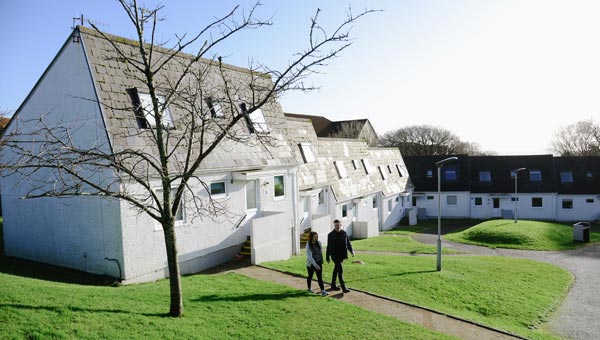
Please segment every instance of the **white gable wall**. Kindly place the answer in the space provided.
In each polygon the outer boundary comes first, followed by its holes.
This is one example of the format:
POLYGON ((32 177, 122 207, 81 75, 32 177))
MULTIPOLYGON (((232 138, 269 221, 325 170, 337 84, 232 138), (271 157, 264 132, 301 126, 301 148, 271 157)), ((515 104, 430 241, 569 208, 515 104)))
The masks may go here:
MULTIPOLYGON (((18 199, 27 193, 31 188, 27 181, 18 181, 12 177, 4 177, 2 183, 2 202, 3 208, 5 249, 7 255, 14 256, 100 274, 106 274, 119 277, 119 269, 115 262, 104 258, 109 258, 122 262, 122 249, 120 239, 119 206, 113 201, 97 197, 47 198, 26 200, 18 199)), ((18 131, 36 130, 31 122, 43 115, 45 123, 51 127, 57 126, 71 128, 71 138, 80 146, 98 145, 108 150, 108 143, 93 84, 81 44, 73 42, 69 39, 16 114, 5 135, 18 131)), ((51 178, 52 173, 48 171, 37 175, 43 179, 51 178)), ((93 172, 99 179, 110 174, 105 172, 93 172)), ((5 161, 9 160, 11 155, 6 149, 3 155, 5 161)))

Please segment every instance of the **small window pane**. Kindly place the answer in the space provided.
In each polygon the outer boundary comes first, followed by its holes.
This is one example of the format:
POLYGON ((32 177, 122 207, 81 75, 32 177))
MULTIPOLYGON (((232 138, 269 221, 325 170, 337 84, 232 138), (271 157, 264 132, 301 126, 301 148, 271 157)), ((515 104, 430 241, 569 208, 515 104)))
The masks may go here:
POLYGON ((542 197, 532 197, 532 207, 542 207, 543 205, 543 201, 542 197))
POLYGON ((210 114, 211 112, 211 117, 215 118, 216 117, 223 117, 224 115, 222 108, 222 106, 219 100, 211 98, 207 98, 206 101, 209 108, 210 114))
POLYGON ((246 209, 248 210, 257 208, 256 191, 256 185, 255 181, 250 181, 246 182, 246 209))
POLYGON ((373 172, 373 168, 372 168, 368 159, 362 159, 361 161, 365 170, 366 174, 369 174, 373 172))
POLYGON ((595 199, 593 198, 587 198, 586 201, 586 203, 594 203, 595 201, 595 199))
POLYGON ((474 202, 475 206, 481 206, 482 204, 482 197, 475 197, 474 202))
POLYGON ((427 171, 427 177, 429 178, 433 177, 433 170, 429 169, 427 171))
POLYGON ((562 202, 562 208, 565 209, 573 209, 573 203, 572 199, 563 199, 562 202))
POLYGON ((482 182, 491 182, 491 175, 490 171, 480 171, 479 174, 479 181, 482 182))
POLYGON ((586 174, 586 178, 593 178, 593 173, 591 171, 587 171, 586 174))
POLYGON ((299 146, 305 163, 310 163, 315 162, 315 159, 311 144, 309 143, 300 143, 299 146))
POLYGON ((393 204, 392 200, 388 200, 388 212, 391 212, 392 210, 393 204))
POLYGON ((377 196, 373 196, 372 199, 372 207, 373 209, 377 208, 377 196))
POLYGON ((217 195, 224 194, 226 193, 225 188, 225 182, 215 182, 210 184, 210 192, 212 196, 217 195))
POLYGON ((530 173, 530 181, 533 182, 538 182, 542 180, 542 178, 541 171, 537 170, 531 170, 530 173))
POLYGON ((348 177, 346 169, 343 161, 334 161, 334 164, 337 171, 338 175, 340 179, 346 178, 348 177))
POLYGON ((285 187, 284 178, 283 174, 278 176, 274 176, 274 196, 277 197, 281 197, 285 196, 285 187))
POLYGON ((359 161, 357 160, 352 160, 353 169, 356 170, 360 169, 359 168, 359 161))
POLYGON ((400 177, 403 177, 401 165, 397 164, 396 165, 396 166, 398 173, 400 177))
POLYGON ((457 196, 447 196, 447 205, 452 206, 456 206, 457 204, 457 196))
MULTIPOLYGON (((142 110, 144 116, 147 122, 152 128, 156 127, 153 108, 152 100, 150 94, 142 93, 138 93, 138 97, 140 101, 140 106, 142 110)), ((174 123, 172 115, 168 107, 164 107, 165 97, 156 95, 159 102, 159 108, 162 108, 162 118, 161 120, 163 127, 174 127, 174 123)))
POLYGON ((432 195, 428 196, 427 195, 427 200, 433 200, 436 198, 432 195))
POLYGON ((387 171, 384 167, 385 166, 378 166, 378 167, 382 180, 386 180, 388 176, 388 172, 387 171))
POLYGON ((325 202, 325 194, 324 190, 322 190, 319 192, 318 199, 318 203, 320 204, 324 204, 325 202))
POLYGON ((453 181, 457 180, 456 170, 445 170, 444 175, 444 180, 447 181, 453 181))
POLYGON ((347 217, 347 204, 343 204, 341 208, 342 210, 342 218, 343 218, 347 217))
POLYGON ((568 171, 570 172, 561 172, 561 182, 564 183, 572 183, 573 181, 573 177, 572 172, 568 171))

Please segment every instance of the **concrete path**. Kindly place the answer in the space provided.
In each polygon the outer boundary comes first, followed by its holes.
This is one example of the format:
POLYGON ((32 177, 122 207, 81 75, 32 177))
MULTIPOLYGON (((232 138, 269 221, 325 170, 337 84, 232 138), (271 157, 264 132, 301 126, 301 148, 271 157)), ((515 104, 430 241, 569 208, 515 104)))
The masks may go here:
MULTIPOLYGON (((575 282, 562 304, 549 322, 550 329, 562 336, 578 340, 600 339, 600 244, 594 244, 570 251, 535 251, 504 249, 493 249, 477 246, 461 244, 443 240, 442 245, 447 248, 458 250, 469 254, 506 256, 530 259, 557 265, 571 272, 575 277, 575 282)), ((430 234, 416 234, 412 236, 415 240, 423 243, 435 245, 438 236, 430 234)))
MULTIPOLYGON (((430 310, 422 308, 357 290, 353 290, 347 294, 330 291, 330 297, 339 299, 344 302, 356 305, 365 309, 393 317, 400 320, 421 325, 427 328, 460 338, 477 340, 484 339, 488 340, 515 339, 524 339, 509 334, 430 310)), ((249 266, 229 270, 243 275, 261 280, 274 282, 302 290, 306 290, 306 279, 259 266, 249 266)))

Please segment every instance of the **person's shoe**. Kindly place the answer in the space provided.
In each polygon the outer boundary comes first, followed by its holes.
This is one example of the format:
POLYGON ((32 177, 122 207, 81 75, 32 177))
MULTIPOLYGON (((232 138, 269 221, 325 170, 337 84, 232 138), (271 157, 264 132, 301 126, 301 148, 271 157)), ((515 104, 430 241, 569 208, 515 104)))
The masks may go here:
POLYGON ((332 285, 330 289, 330 290, 335 291, 339 291, 340 289, 340 288, 334 285, 332 285))
POLYGON ((327 291, 323 290, 322 289, 321 293, 322 296, 326 296, 329 295, 327 291))
POLYGON ((349 289, 345 288, 343 289, 343 293, 348 293, 351 291, 349 289))
POLYGON ((307 291, 311 293, 315 293, 314 292, 313 290, 309 288, 307 291))

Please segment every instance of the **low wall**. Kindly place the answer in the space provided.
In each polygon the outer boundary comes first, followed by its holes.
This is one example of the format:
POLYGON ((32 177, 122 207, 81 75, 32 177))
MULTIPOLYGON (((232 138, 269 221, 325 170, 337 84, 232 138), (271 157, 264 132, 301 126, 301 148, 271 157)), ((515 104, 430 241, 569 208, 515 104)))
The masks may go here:
POLYGON ((378 236, 379 234, 378 228, 377 224, 364 221, 353 221, 353 239, 365 239, 371 237, 378 236))
POLYGON ((291 229, 292 219, 291 214, 283 212, 269 212, 263 211, 261 217, 253 220, 251 224, 251 258, 252 264, 259 264, 263 262, 270 261, 285 260, 290 258, 292 254, 292 227, 291 229))
POLYGON ((313 214, 311 223, 311 231, 317 232, 319 236, 319 240, 321 241, 323 247, 327 247, 327 235, 332 229, 331 215, 321 215, 313 214))

